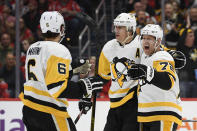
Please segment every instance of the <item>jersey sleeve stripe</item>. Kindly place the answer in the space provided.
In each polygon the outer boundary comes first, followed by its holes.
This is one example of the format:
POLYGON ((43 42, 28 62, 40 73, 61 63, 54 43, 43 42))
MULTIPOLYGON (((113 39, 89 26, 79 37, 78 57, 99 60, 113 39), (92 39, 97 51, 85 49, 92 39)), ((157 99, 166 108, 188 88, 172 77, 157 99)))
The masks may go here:
POLYGON ((171 88, 174 87, 175 81, 176 80, 173 75, 169 74, 169 77, 171 81, 171 88))
POLYGON ((168 75, 172 77, 171 78, 175 81, 176 81, 176 77, 172 74, 168 72, 168 75))
MULTIPOLYGON (((53 97, 58 98, 61 93, 67 88, 67 84, 68 80, 66 80, 58 91, 52 94, 53 97)), ((57 89, 59 88, 57 87, 56 87, 57 89)))
POLYGON ((63 81, 61 81, 47 85, 48 90, 49 90, 55 87, 62 85, 65 81, 64 79, 63 81))

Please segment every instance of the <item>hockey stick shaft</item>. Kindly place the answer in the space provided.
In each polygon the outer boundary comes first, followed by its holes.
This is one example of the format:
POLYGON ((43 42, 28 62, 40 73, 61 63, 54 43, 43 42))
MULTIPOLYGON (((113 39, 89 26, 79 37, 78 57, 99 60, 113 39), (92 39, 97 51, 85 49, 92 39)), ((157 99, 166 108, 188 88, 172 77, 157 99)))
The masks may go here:
POLYGON ((182 122, 197 122, 197 120, 182 120, 182 122))
MULTIPOLYGON (((77 16, 82 19, 82 21, 83 19, 85 23, 94 31, 96 38, 98 43, 97 44, 96 56, 99 55, 98 48, 99 50, 99 45, 100 43, 98 41, 100 40, 98 39, 99 33, 99 27, 95 20, 86 14, 84 13, 82 13, 77 16)), ((92 94, 93 100, 92 107, 91 122, 91 126, 90 130, 93 131, 94 131, 95 118, 96 102, 96 98, 97 94, 95 93, 92 94)), ((96 61, 97 65, 98 65, 98 64, 96 61)))
POLYGON ((95 119, 96 103, 96 93, 93 93, 93 99, 92 108, 91 121, 91 126, 90 131, 94 131, 95 119))
POLYGON ((83 113, 83 109, 82 109, 75 120, 74 122, 76 125, 82 115, 83 113))

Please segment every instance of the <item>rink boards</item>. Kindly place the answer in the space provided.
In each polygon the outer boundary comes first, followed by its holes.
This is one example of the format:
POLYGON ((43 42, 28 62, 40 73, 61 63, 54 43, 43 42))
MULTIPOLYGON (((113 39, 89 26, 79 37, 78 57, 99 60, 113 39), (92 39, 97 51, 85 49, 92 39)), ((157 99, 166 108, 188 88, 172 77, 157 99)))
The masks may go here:
MULTIPOLYGON (((0 99, 0 131, 9 131, 13 130, 24 131, 25 129, 24 125, 21 119, 22 119, 22 106, 23 106, 22 102, 17 99, 0 99)), ((102 99, 103 100, 98 100, 96 104, 96 112, 95 127, 95 131, 103 131, 104 126, 106 121, 107 114, 109 109, 109 101, 102 99)), ((197 120, 197 99, 183 99, 183 119, 188 120, 197 120)), ((78 131, 90 131, 91 114, 90 110, 87 114, 82 116, 76 125, 78 131)), ((78 102, 79 101, 75 100, 73 101, 69 101, 69 106, 68 111, 73 120, 76 118, 79 113, 78 106, 78 102)), ((179 127, 178 131, 197 131, 197 122, 183 122, 183 126, 179 127)))

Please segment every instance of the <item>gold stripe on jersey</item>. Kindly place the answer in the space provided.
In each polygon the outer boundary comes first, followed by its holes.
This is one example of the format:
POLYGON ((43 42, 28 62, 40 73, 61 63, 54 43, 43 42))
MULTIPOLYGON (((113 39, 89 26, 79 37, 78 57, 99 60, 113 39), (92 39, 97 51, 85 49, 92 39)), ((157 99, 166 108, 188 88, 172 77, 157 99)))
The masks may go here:
POLYGON ((138 104, 138 108, 143 108, 156 107, 164 106, 171 107, 178 109, 180 111, 182 111, 182 107, 174 103, 170 102, 153 102, 149 103, 140 103, 138 104))
POLYGON ((131 88, 127 88, 125 89, 120 89, 115 91, 111 91, 111 90, 110 88, 108 93, 111 95, 114 94, 127 93, 130 89, 131 88))
POLYGON ((153 63, 153 67, 156 71, 161 72, 166 72, 170 73, 168 74, 170 78, 172 85, 171 83, 171 88, 172 88, 176 79, 175 72, 175 65, 174 61, 162 60, 157 60, 159 61, 154 61, 153 63))
POLYGON ((65 117, 61 117, 54 115, 55 119, 57 125, 59 130, 62 131, 70 131, 70 129, 68 129, 68 125, 67 120, 65 117))
POLYGON ((68 102, 67 101, 58 99, 51 96, 48 92, 39 90, 33 87, 29 86, 24 86, 24 90, 26 91, 30 91, 35 93, 36 94, 44 96, 50 97, 56 100, 57 101, 64 103, 67 107, 68 106, 68 102))
MULTIPOLYGON (((141 90, 141 88, 140 84, 138 84, 137 87, 137 95, 138 97, 141 90)), ((139 79, 138 82, 139 83, 139 79)))
POLYGON ((69 70, 70 60, 55 56, 52 55, 48 60, 47 63, 46 73, 45 78, 45 82, 47 86, 49 85, 63 81, 64 81, 63 85, 60 86, 62 87, 57 90, 59 91, 54 92, 52 95, 57 98, 62 92, 63 91, 65 90, 67 86, 67 82, 69 75, 69 70), (63 65, 65 66, 60 66, 63 65))
POLYGON ((107 80, 110 80, 111 79, 111 75, 110 77, 109 75, 111 71, 110 70, 110 63, 105 56, 103 52, 101 52, 101 54, 99 58, 99 64, 98 68, 99 66, 98 73, 102 78, 103 78, 107 80))
POLYGON ((172 131, 173 126, 173 122, 172 122, 168 120, 169 121, 163 121, 163 131, 172 131))
POLYGON ((124 96, 124 98, 117 102, 110 102, 110 108, 115 108, 120 106, 127 102, 128 100, 132 99, 135 91, 132 92, 128 94, 129 95, 124 96))
POLYGON ((160 120, 165 121, 169 121, 169 120, 174 122, 178 124, 178 125, 182 125, 182 120, 181 120, 174 116, 170 115, 157 115, 153 116, 138 116, 137 118, 139 123, 140 122, 147 122, 158 121, 162 121, 160 120))
POLYGON ((175 82, 174 83, 174 79, 170 74, 169 77, 171 81, 171 88, 174 86, 175 82))
POLYGON ((33 102, 27 99, 24 99, 24 95, 22 92, 19 96, 19 97, 22 101, 24 105, 29 107, 35 110, 47 113, 56 115, 68 118, 70 118, 69 114, 67 113, 69 112, 64 111, 60 111, 54 108, 46 106, 36 103, 33 102))
POLYGON ((68 80, 66 80, 61 87, 58 92, 54 93, 53 96, 53 97, 57 98, 67 87, 67 84, 68 80))

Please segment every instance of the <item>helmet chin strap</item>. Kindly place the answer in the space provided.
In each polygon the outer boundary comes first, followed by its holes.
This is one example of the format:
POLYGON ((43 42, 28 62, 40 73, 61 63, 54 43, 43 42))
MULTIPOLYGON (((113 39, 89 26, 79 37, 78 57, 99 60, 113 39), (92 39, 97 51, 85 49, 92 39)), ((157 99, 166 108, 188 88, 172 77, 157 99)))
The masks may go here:
MULTIPOLYGON (((155 48, 153 53, 156 53, 157 48, 161 45, 159 43, 155 48)), ((159 41, 156 40, 154 44, 155 44, 159 41)))
POLYGON ((64 29, 65 31, 64 26, 62 32, 60 30, 60 35, 61 39, 60 39, 59 43, 61 43, 65 36, 64 29))
POLYGON ((126 43, 132 36, 128 34, 130 33, 128 31, 127 33, 127 37, 123 40, 125 41, 121 42, 121 45, 124 47, 126 43))
POLYGON ((60 43, 61 43, 65 36, 64 34, 62 37, 61 35, 61 38, 59 42, 60 43))

